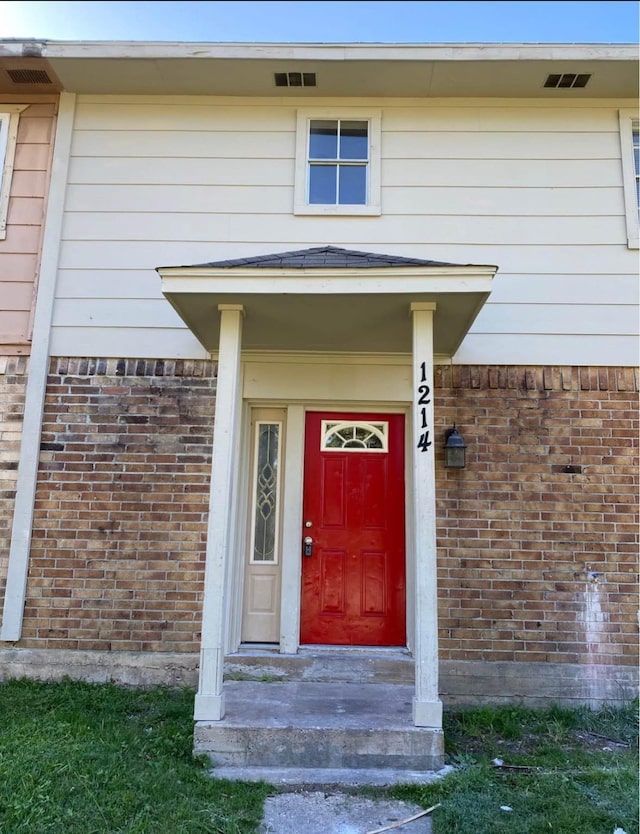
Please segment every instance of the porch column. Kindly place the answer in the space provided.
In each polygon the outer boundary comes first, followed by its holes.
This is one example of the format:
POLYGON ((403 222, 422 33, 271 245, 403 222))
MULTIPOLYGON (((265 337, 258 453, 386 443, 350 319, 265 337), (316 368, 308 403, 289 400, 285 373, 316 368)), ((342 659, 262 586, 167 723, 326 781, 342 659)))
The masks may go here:
POLYGON ((440 729, 442 725, 442 704, 438 696, 437 587, 435 490, 435 448, 433 406, 433 324, 436 303, 426 302, 411 304, 413 328, 413 398, 412 418, 413 428, 413 467, 415 583, 415 694, 413 704, 414 725, 440 729))
POLYGON ((231 555, 230 550, 234 521, 235 489, 241 392, 240 377, 241 338, 243 305, 222 304, 217 307, 221 315, 215 417, 213 440, 212 469, 207 537, 200 659, 199 685, 195 700, 194 721, 213 721, 223 719, 225 711, 223 685, 225 614, 227 609, 228 579, 231 555))

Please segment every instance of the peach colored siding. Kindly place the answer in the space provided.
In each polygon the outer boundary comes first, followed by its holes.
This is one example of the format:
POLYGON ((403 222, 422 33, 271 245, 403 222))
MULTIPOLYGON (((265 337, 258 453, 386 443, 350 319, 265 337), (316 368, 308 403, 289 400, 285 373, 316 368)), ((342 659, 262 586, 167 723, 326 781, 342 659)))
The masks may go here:
POLYGON ((17 100, 14 96, 0 99, 0 111, 4 104, 28 104, 20 116, 13 174, 11 185, 6 238, 0 241, 0 355, 26 354, 30 352, 31 325, 42 242, 44 211, 50 176, 55 121, 57 109, 57 96, 41 96, 17 100))

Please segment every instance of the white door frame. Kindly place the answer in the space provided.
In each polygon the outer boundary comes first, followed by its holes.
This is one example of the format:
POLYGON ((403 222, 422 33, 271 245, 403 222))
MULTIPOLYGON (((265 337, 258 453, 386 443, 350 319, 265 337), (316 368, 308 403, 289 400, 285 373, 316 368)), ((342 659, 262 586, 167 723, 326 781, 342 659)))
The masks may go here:
MULTIPOLYGON (((205 699, 200 691, 196 699, 196 721, 220 720, 223 716, 222 669, 224 653, 237 651, 240 646, 240 626, 247 502, 240 497, 249 491, 247 453, 249 412, 252 406, 273 406, 287 409, 283 494, 280 653, 295 654, 299 648, 302 505, 305 415, 308 410, 369 411, 406 414, 405 457, 406 474, 407 642, 413 651, 416 664, 416 696, 414 700, 414 724, 441 728, 441 704, 437 696, 437 612, 431 601, 437 599, 435 568, 435 508, 433 447, 427 456, 416 451, 417 423, 413 383, 420 364, 426 362, 432 375, 433 355, 432 346, 433 304, 419 304, 412 312, 416 348, 413 359, 406 357, 310 357, 245 357, 236 374, 243 379, 243 442, 238 444, 238 461, 244 461, 243 472, 230 495, 229 515, 218 506, 218 518, 228 518, 233 530, 227 540, 236 542, 227 566, 227 587, 205 584, 205 610, 222 610, 227 622, 220 635, 219 654, 208 653, 209 664, 219 667, 206 678, 201 667, 201 680, 215 680, 220 691, 205 699), (207 598, 211 587, 218 599, 207 598)), ((432 405, 428 421, 433 426, 432 405)), ((211 545, 207 543, 207 563, 211 545)), ((203 647, 206 639, 203 626, 203 647)), ((216 455, 214 432, 214 461, 216 455)))

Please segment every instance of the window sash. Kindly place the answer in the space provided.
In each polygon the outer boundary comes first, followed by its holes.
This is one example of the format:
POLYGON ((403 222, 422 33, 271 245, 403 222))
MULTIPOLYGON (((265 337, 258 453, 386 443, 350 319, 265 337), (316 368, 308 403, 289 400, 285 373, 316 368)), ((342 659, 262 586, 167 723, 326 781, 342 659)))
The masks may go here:
POLYGON ((307 131, 307 168, 306 199, 307 205, 364 206, 369 205, 370 185, 369 178, 370 164, 371 129, 370 119, 345 119, 339 118, 331 119, 313 118, 308 120, 307 131), (312 155, 313 135, 314 125, 319 126, 323 124, 331 126, 335 131, 335 155, 331 156, 327 154, 312 155), (343 142, 343 137, 349 126, 360 126, 360 131, 366 125, 366 154, 361 156, 342 155, 343 144, 348 147, 348 141, 343 142), (342 189, 340 171, 344 168, 357 168, 365 170, 364 187, 357 186, 359 200, 348 200, 342 195, 350 196, 354 192, 353 188, 342 189), (322 183, 334 195, 332 200, 326 199, 326 189, 322 199, 314 199, 314 183, 313 170, 318 168, 331 169, 336 173, 333 188, 329 179, 322 183))

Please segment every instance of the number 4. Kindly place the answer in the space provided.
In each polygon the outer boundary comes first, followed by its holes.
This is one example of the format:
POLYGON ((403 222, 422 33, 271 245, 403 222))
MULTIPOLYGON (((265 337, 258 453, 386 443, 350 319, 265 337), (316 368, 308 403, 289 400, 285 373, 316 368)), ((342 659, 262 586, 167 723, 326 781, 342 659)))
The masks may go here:
POLYGON ((417 446, 423 452, 428 450, 432 443, 429 439, 429 430, 421 434, 418 441, 417 446))

